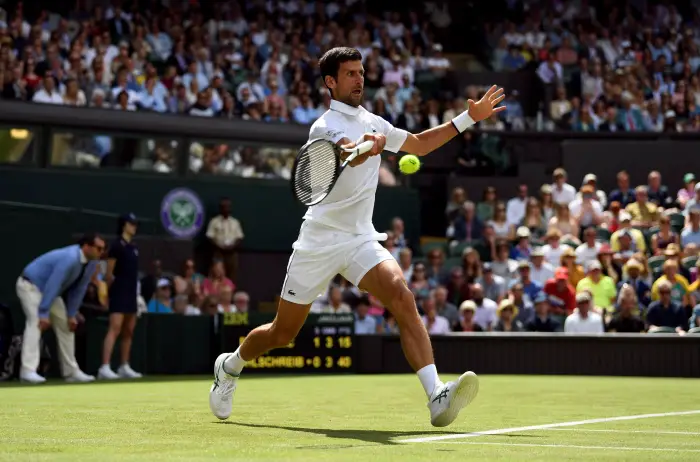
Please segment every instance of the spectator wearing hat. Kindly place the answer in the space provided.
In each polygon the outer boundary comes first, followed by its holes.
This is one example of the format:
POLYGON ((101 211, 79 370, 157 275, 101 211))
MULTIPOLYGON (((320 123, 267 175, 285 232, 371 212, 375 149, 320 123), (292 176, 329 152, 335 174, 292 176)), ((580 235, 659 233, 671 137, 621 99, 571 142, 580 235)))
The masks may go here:
POLYGON ((688 216, 688 223, 681 233, 681 244, 684 249, 689 244, 695 244, 696 246, 700 246, 700 209, 690 209, 688 216))
POLYGON ((635 190, 636 201, 625 208, 626 212, 629 213, 632 219, 632 227, 647 229, 657 225, 660 215, 659 208, 653 203, 649 202, 648 197, 648 190, 646 185, 639 185, 635 190))
POLYGON ((643 233, 639 230, 632 227, 632 216, 627 211, 623 212, 620 212, 619 218, 620 222, 620 228, 610 236, 610 245, 613 252, 620 252, 620 247, 619 240, 622 233, 629 233, 634 243, 635 250, 642 252, 646 252, 647 248, 643 233))
POLYGON ((506 280, 500 276, 495 274, 494 273, 491 263, 487 262, 483 264, 482 276, 477 281, 484 288, 484 296, 499 303, 506 294, 507 288, 506 280))
POLYGON ((479 283, 473 285, 472 290, 472 299, 476 305, 476 309, 474 318, 474 322, 480 325, 484 331, 491 331, 496 322, 497 314, 497 308, 498 306, 495 301, 485 298, 483 288, 479 283))
POLYGON ((592 301, 591 296, 586 292, 577 293, 576 300, 577 309, 570 315, 566 319, 564 325, 564 332, 575 334, 596 334, 604 332, 603 318, 593 310, 591 305, 592 301))
POLYGON ((677 262, 669 259, 663 263, 663 274, 653 283, 651 291, 651 297, 654 302, 660 300, 660 289, 663 284, 668 282, 670 289, 671 299, 680 306, 684 306, 690 304, 689 290, 690 286, 687 279, 683 275, 678 274, 679 266, 677 262))
POLYGON ((449 302, 448 299, 449 292, 445 286, 439 286, 435 289, 434 289, 431 295, 434 299, 435 307, 438 315, 445 317, 448 321, 451 327, 456 326, 459 322, 459 312, 455 304, 449 302))
POLYGON ((476 216, 476 211, 475 204, 470 201, 466 201, 462 207, 462 214, 458 216, 454 221, 452 235, 447 235, 453 239, 453 240, 461 242, 469 242, 481 239, 483 231, 483 225, 476 216))
POLYGON ((133 336, 137 320, 137 314, 139 258, 138 250, 133 241, 138 226, 137 217, 132 213, 121 216, 118 221, 117 232, 119 237, 110 245, 107 262, 107 268, 105 278, 109 292, 109 326, 103 342, 102 364, 98 372, 98 378, 111 380, 119 378, 141 378, 141 374, 133 370, 129 364, 133 336), (120 337, 120 366, 116 374, 110 367, 115 340, 120 337))
POLYGON ((567 268, 563 267, 558 267, 555 272, 554 277, 546 281, 544 285, 543 292, 548 298, 553 310, 552 313, 556 315, 567 315, 574 311, 575 305, 575 289, 569 281, 569 272, 567 268))
POLYGON ((554 277, 554 268, 552 265, 545 261, 545 254, 541 247, 534 249, 530 257, 530 275, 532 280, 542 286, 544 286, 545 282, 553 277, 554 277))
POLYGON ((696 178, 693 173, 686 173, 683 178, 684 187, 679 190, 676 197, 676 201, 680 209, 684 210, 688 201, 692 199, 695 195, 696 178))
POLYGON ((477 308, 475 302, 469 300, 465 300, 460 306, 459 311, 460 317, 460 321, 456 331, 467 332, 483 332, 483 328, 478 324, 474 322, 474 319, 477 308))
POLYGON ((656 289, 657 299, 651 303, 647 311, 646 316, 647 329, 652 330, 661 327, 666 327, 673 328, 678 334, 684 334, 687 328, 688 322, 688 317, 685 311, 678 302, 674 301, 672 293, 673 289, 672 283, 667 280, 655 283, 656 289))
POLYGON ((562 204, 567 205, 575 200, 576 190, 571 184, 567 183, 567 172, 562 168, 556 168, 553 173, 553 182, 551 186, 551 192, 553 201, 557 204, 562 204))
POLYGON ((617 173, 617 180, 618 188, 614 190, 609 194, 608 198, 610 202, 616 201, 620 203, 623 208, 627 207, 627 205, 632 204, 635 200, 634 191, 630 187, 630 183, 629 174, 624 170, 617 173))
POLYGON ((560 244, 561 240, 561 232, 555 228, 550 228, 545 235, 545 240, 546 244, 541 248, 542 254, 543 252, 545 262, 554 267, 558 266, 565 248, 569 246, 563 246, 560 244))
POLYGON ((552 194, 552 187, 548 184, 544 184, 540 189, 540 206, 544 220, 546 229, 550 220, 554 217, 555 213, 555 207, 557 204, 553 201, 552 194))
POLYGON ((602 244, 596 240, 597 234, 595 227, 589 227, 584 230, 583 236, 584 242, 576 248, 575 255, 576 253, 576 263, 584 266, 592 261, 597 260, 597 257, 602 244))
POLYGON ((521 283, 526 296, 532 301, 542 289, 542 285, 532 280, 530 263, 526 260, 521 260, 518 264, 518 270, 519 278, 511 283, 511 287, 516 283, 521 283))
POLYGON ((518 226, 521 222, 525 215, 525 211, 528 197, 528 188, 526 184, 520 184, 518 187, 518 195, 507 202, 506 212, 507 222, 512 226, 518 226))
POLYGON ((680 244, 680 238, 676 232, 672 230, 669 216, 665 215, 662 215, 659 220, 659 231, 652 235, 651 242, 652 255, 662 255, 669 244, 680 244))
POLYGON ((520 332, 524 331, 524 326, 522 322, 517 319, 518 311, 517 307, 510 299, 506 298, 498 305, 497 314, 498 319, 493 329, 494 331, 501 332, 520 332))
POLYGON ((510 254, 510 259, 516 260, 529 259, 532 249, 530 244, 530 240, 531 234, 529 229, 525 226, 521 226, 517 229, 516 234, 517 244, 511 249, 510 254))
POLYGON ((494 275, 500 276, 502 278, 508 283, 517 276, 517 270, 518 264, 516 260, 509 258, 510 250, 508 242, 504 239, 497 239, 495 246, 495 254, 491 264, 494 275))
POLYGON ((606 331, 610 332, 627 333, 640 333, 645 331, 645 325, 640 316, 639 316, 643 309, 640 305, 634 287, 627 285, 623 285, 618 296, 617 309, 606 327, 606 331))
POLYGON ((560 259, 560 267, 567 269, 569 277, 569 283, 575 288, 581 279, 582 280, 585 276, 585 272, 582 266, 577 263, 577 256, 575 251, 569 247, 567 245, 560 259))
MULTIPOLYGON (((596 199, 600 204, 604 211, 608 204, 608 197, 602 189, 598 189, 598 177, 592 173, 588 173, 583 178, 583 182, 581 183, 581 187, 586 186, 590 186, 593 190, 596 199)), ((581 199, 581 190, 576 195, 576 199, 581 199)))
POLYGON ((162 278, 157 281, 155 294, 148 304, 148 313, 172 313, 172 293, 170 281, 166 278, 162 278))
POLYGON ((593 297, 592 300, 595 306, 606 309, 611 309, 615 303, 617 294, 615 284, 612 278, 602 273, 602 265, 597 259, 587 264, 587 276, 579 282, 576 288, 577 295, 586 290, 590 291, 593 297))
POLYGON ((572 201, 569 205, 570 213, 582 227, 597 226, 603 222, 603 208, 596 198, 594 188, 588 185, 581 187, 581 197, 572 201))
POLYGON ((674 201, 666 186, 662 184, 662 178, 660 172, 654 170, 648 174, 648 180, 647 189, 648 201, 661 208, 666 209, 673 207, 674 201))
POLYGON ((696 183, 694 190, 695 192, 694 196, 687 201, 683 213, 687 218, 689 214, 689 211, 693 209, 700 209, 700 183, 696 183))
POLYGON ((431 296, 427 296, 422 303, 422 308, 425 314, 422 316, 422 320, 427 330, 430 335, 440 335, 449 333, 451 330, 449 321, 445 317, 438 315, 435 305, 435 299, 431 296))
POLYGON ((641 275, 644 268, 641 262, 631 257, 627 262, 623 268, 623 278, 618 284, 618 290, 621 290, 624 285, 634 289, 638 302, 647 307, 651 301, 651 288, 641 275))
POLYGON ((549 299, 545 293, 541 293, 535 300, 534 309, 534 315, 525 324, 525 330, 532 332, 557 332, 561 331, 561 324, 550 313, 550 303, 549 299))

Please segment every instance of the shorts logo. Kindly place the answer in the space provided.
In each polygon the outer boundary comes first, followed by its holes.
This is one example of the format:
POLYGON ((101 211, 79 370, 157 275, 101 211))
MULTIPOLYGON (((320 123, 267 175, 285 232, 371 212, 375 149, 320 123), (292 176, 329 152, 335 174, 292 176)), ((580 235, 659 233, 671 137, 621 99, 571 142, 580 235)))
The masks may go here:
POLYGON ((161 221, 164 227, 169 233, 175 237, 183 239, 191 239, 202 229, 204 221, 204 207, 199 197, 192 191, 186 188, 178 188, 169 192, 162 201, 161 208, 161 221))

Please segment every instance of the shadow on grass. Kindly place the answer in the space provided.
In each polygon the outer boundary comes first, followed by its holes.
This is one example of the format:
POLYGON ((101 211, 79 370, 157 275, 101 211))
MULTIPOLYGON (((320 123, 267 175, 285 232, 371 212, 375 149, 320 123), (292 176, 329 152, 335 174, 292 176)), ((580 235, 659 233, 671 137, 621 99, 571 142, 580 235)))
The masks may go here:
MULTIPOLYGON (((313 434, 329 438, 342 439, 351 439, 371 444, 361 445, 320 445, 300 446, 296 449, 333 449, 352 448, 377 444, 386 445, 397 445, 402 444, 398 439, 422 436, 426 437, 444 435, 461 435, 469 432, 443 431, 393 431, 358 429, 342 429, 312 428, 297 426, 290 426, 266 424, 258 424, 228 421, 215 422, 221 424, 235 425, 244 427, 253 428, 284 430, 313 434)), ((537 438, 542 435, 523 434, 503 434, 497 436, 504 437, 520 437, 537 438)))
MULTIPOLYGON (((156 375, 152 376, 146 376, 140 379, 97 380, 89 383, 90 384, 112 384, 110 385, 121 384, 152 383, 165 382, 198 381, 208 380, 211 381, 211 375, 156 375)), ((76 383, 68 383, 61 379, 57 378, 50 378, 46 383, 40 384, 32 384, 24 383, 16 379, 6 382, 0 382, 0 388, 4 388, 23 387, 27 388, 61 386, 84 386, 88 384, 76 383)))

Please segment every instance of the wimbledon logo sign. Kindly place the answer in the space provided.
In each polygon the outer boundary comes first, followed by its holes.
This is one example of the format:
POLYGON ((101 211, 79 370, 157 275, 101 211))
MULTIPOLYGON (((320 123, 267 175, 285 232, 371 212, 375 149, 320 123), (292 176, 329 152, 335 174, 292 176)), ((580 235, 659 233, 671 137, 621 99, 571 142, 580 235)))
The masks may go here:
POLYGON ((204 220, 204 207, 199 197, 192 191, 186 188, 178 188, 169 192, 164 198, 161 205, 161 220, 164 227, 170 234, 178 238, 185 239, 190 239, 196 236, 203 226, 204 220))

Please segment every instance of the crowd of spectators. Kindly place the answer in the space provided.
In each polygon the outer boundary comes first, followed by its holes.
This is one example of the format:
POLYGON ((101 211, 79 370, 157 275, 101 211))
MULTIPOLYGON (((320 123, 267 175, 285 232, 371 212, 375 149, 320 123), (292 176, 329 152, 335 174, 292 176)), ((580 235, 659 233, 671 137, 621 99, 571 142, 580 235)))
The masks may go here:
POLYGON ((446 232, 448 243, 439 242, 422 246, 425 258, 414 259, 408 249, 399 251, 399 260, 409 286, 419 301, 433 332, 475 330, 597 332, 611 331, 620 332, 670 331, 682 334, 700 326, 700 284, 698 258, 700 250, 700 186, 691 172, 683 176, 685 187, 677 192, 668 190, 657 171, 650 172, 644 184, 634 187, 626 171, 617 173, 617 188, 611 192, 598 189, 596 174, 587 174, 578 188, 570 184, 565 170, 556 169, 551 184, 544 184, 533 196, 525 185, 520 185, 514 197, 500 197, 495 188, 488 188, 477 203, 469 200, 462 188, 455 189, 446 209, 449 226, 446 232))
POLYGON ((495 70, 512 71, 528 69, 536 73, 542 88, 540 129, 614 132, 618 131, 683 132, 700 132, 700 75, 697 70, 700 65, 700 17, 696 3, 662 1, 634 2, 559 1, 549 2, 527 2, 530 8, 522 9, 522 2, 510 2, 514 9, 508 21, 489 27, 489 42, 493 49, 492 65, 495 70))
MULTIPOLYGON (((340 45, 355 46, 362 54, 367 74, 364 106, 400 126, 413 130, 439 123, 437 100, 425 100, 415 85, 417 79, 439 79, 451 66, 442 53, 442 45, 433 41, 432 30, 450 23, 449 12, 428 1, 422 11, 367 13, 366 1, 308 2, 297 0, 274 2, 247 0, 219 2, 215 4, 172 2, 165 6, 142 8, 122 6, 117 2, 106 8, 98 6, 88 13, 63 17, 44 11, 37 17, 26 17, 22 6, 0 15, 0 94, 2 98, 61 105, 98 107, 127 111, 145 111, 220 118, 311 124, 330 106, 330 95, 319 76, 318 59, 327 49, 340 45)), ((290 156, 280 150, 261 152, 250 147, 231 146, 211 156, 203 156, 201 143, 191 146, 192 170, 253 176, 284 178, 290 156), (246 152, 257 157, 246 164, 246 152), (279 158, 274 160, 264 159, 269 153, 279 158)), ((106 136, 82 137, 63 150, 83 157, 67 163, 97 166, 112 150, 113 140, 106 136)), ((156 171, 167 172, 171 167, 162 150, 142 149, 156 171)), ((138 159, 137 167, 144 168, 146 163, 138 159)))

